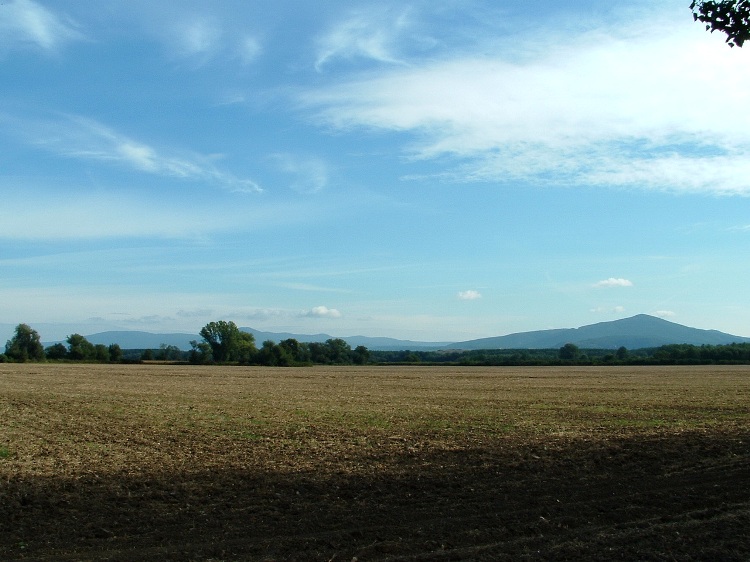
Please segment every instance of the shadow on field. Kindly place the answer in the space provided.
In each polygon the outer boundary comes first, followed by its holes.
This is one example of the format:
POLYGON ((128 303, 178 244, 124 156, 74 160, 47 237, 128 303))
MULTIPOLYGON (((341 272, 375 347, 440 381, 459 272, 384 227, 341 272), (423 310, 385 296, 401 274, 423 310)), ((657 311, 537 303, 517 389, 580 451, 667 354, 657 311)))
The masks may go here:
POLYGON ((500 443, 494 448, 395 455, 369 461, 387 462, 388 468, 373 476, 322 473, 262 474, 231 471, 156 474, 146 477, 85 477, 74 480, 11 480, 0 483, 0 560, 290 560, 515 560, 527 558, 551 560, 749 560, 750 552, 750 435, 687 434, 675 437, 602 442, 580 441, 574 446, 514 446, 500 443))

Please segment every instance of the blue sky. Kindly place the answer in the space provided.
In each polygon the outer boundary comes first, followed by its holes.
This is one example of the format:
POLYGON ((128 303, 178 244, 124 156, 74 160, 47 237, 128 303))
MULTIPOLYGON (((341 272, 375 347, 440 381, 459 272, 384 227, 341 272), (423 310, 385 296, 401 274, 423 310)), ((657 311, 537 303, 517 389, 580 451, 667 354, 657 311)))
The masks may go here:
POLYGON ((20 321, 33 325, 46 341, 112 329, 195 333, 210 320, 224 319, 263 330, 395 337, 429 341, 457 341, 537 329, 571 327, 646 313, 691 326, 750 336, 749 256, 750 240, 750 54, 694 23, 686 2, 512 1, 321 2, 279 1, 7 0, 0 5, 0 330, 8 335, 20 321))

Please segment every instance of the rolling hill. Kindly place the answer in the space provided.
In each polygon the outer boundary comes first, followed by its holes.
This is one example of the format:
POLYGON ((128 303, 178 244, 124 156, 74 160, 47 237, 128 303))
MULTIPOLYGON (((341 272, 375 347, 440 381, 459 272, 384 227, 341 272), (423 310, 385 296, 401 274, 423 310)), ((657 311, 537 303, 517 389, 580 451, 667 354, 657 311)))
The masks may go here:
MULTIPOLYGON (((479 349, 543 349, 558 348, 570 342, 582 348, 597 349, 616 349, 623 346, 629 349, 656 347, 667 344, 720 345, 732 343, 750 343, 750 338, 737 336, 714 330, 696 329, 644 314, 631 317, 614 321, 597 323, 576 328, 532 331, 478 339, 455 343, 443 342, 423 342, 383 337, 351 336, 341 338, 354 347, 362 345, 372 350, 388 351, 397 350, 421 350, 426 351, 442 349, 474 350, 479 349)), ((183 350, 190 350, 190 340, 201 340, 197 334, 177 333, 154 333, 139 331, 108 331, 85 336, 91 343, 108 345, 116 342, 122 349, 158 349, 162 344, 175 346, 183 350)), ((267 332, 247 327, 239 328, 254 335, 258 346, 268 339, 277 343, 285 339, 294 338, 301 342, 323 342, 335 336, 323 333, 309 335, 303 334, 267 332)))
POLYGON ((583 326, 579 328, 546 330, 517 333, 450 344, 445 349, 475 350, 480 349, 535 349, 558 348, 568 343, 573 343, 581 348, 598 349, 616 349, 622 346, 631 349, 654 347, 670 344, 719 345, 734 343, 750 343, 750 338, 737 336, 717 331, 692 328, 649 315, 641 314, 629 318, 583 326))
MULTIPOLYGON (((202 340, 198 334, 175 333, 154 333, 139 331, 106 331, 85 336, 88 341, 94 344, 101 344, 108 345, 116 343, 123 349, 158 349, 162 344, 173 345, 182 350, 190 350, 190 340, 202 340)), ((360 345, 372 350, 402 350, 406 349, 423 350, 439 350, 451 342, 422 342, 382 337, 350 336, 341 338, 354 348, 360 345)), ((322 342, 335 337, 324 333, 310 335, 289 333, 266 332, 247 327, 241 327, 240 330, 253 334, 259 347, 266 340, 277 342, 292 338, 304 343, 317 342, 322 342)), ((46 346, 58 342, 47 342, 46 346)))
POLYGON ((324 342, 329 339, 336 337, 345 340, 352 348, 362 345, 372 350, 403 350, 407 349, 436 350, 445 347, 450 342, 425 342, 406 340, 384 337, 352 336, 333 336, 324 333, 311 335, 284 333, 265 332, 242 326, 241 330, 251 333, 255 336, 256 344, 260 345, 263 341, 270 340, 275 343, 292 338, 304 343, 317 342, 324 342))

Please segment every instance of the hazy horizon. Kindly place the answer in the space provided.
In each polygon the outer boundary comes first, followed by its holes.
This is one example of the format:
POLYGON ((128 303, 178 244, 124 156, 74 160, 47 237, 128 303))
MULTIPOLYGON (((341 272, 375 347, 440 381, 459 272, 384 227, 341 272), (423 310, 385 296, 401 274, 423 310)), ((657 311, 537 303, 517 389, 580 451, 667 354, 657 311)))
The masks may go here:
MULTIPOLYGON (((177 331, 173 332, 162 332, 146 330, 124 330, 118 329, 91 331, 85 331, 73 325, 54 324, 50 325, 43 324, 31 327, 39 333, 43 342, 47 343, 61 341, 65 341, 70 334, 77 333, 87 336, 110 332, 139 332, 157 335, 187 335, 194 336, 198 341, 200 328, 192 332, 177 331), (55 337, 44 337, 44 333, 55 334, 55 337)), ((371 338, 385 338, 403 341, 417 341, 423 343, 434 343, 447 344, 470 340, 411 340, 386 335, 376 336, 358 333, 292 332, 284 330, 260 330, 252 326, 239 326, 243 329, 250 329, 267 333, 289 333, 300 336, 313 336, 323 334, 333 337, 352 338, 360 337, 371 338)), ((549 330, 563 330, 584 328, 590 325, 560 326, 553 328, 545 328, 520 332, 500 333, 479 338, 473 338, 473 340, 508 336, 520 333, 528 333, 549 330)), ((0 341, 7 341, 12 337, 15 327, 8 324, 0 324, 0 341), (2 334, 7 334, 4 339, 2 334)), ((717 330, 722 333, 743 338, 747 337, 740 334, 733 334, 717 330)), ((696 328, 692 326, 685 326, 678 323, 673 323, 689 328, 696 328)), ((716 330, 712 328, 698 328, 696 329, 716 330)))

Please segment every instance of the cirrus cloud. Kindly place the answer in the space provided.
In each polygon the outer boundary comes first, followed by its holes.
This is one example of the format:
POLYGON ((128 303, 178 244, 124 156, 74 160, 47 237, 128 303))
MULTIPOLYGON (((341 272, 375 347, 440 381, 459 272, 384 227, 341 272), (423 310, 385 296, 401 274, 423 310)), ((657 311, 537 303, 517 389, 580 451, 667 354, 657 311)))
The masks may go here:
POLYGON ((37 3, 31 0, 17 0, 0 5, 0 52, 16 47, 24 47, 30 45, 48 52, 55 52, 64 44, 72 41, 85 39, 83 35, 79 30, 78 24, 71 19, 64 16, 58 15, 37 3))
POLYGON ((329 177, 328 165, 325 161, 318 157, 306 156, 302 157, 287 153, 278 153, 271 155, 270 159, 276 163, 280 170, 291 177, 290 188, 300 193, 309 194, 319 192, 327 186, 329 177))
POLYGON ((404 151, 413 159, 447 162, 434 176, 456 181, 526 181, 572 185, 617 186, 666 191, 750 195, 750 116, 735 111, 745 104, 744 93, 750 90, 750 78, 743 59, 687 21, 670 7, 641 21, 594 29, 584 34, 549 36, 555 47, 541 50, 523 39, 480 52, 451 55, 419 65, 392 68, 346 80, 335 85, 305 92, 300 98, 322 124, 346 131, 360 129, 402 134, 404 151))
POLYGON ((318 49, 315 67, 319 72, 324 65, 336 59, 346 59, 363 58, 383 63, 400 64, 396 50, 396 46, 401 36, 408 27, 409 21, 407 12, 392 13, 388 10, 377 9, 373 8, 365 11, 351 12, 349 16, 317 39, 318 49))
POLYGON ((69 158, 107 163, 154 175, 200 181, 232 192, 253 193, 264 191, 257 183, 250 179, 237 177, 227 171, 217 168, 209 157, 185 150, 157 149, 143 142, 131 138, 93 119, 77 115, 61 115, 47 119, 19 118, 13 115, 0 113, 0 125, 14 135, 19 135, 30 145, 69 158))

